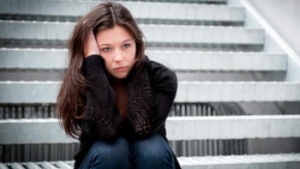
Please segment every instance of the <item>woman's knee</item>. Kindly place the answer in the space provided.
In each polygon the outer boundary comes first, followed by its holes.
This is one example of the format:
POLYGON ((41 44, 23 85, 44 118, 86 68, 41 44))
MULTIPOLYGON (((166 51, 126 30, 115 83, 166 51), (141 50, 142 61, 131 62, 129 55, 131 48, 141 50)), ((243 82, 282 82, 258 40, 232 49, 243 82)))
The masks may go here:
POLYGON ((102 156, 114 156, 118 154, 126 154, 130 153, 129 150, 129 146, 126 140, 122 138, 119 138, 112 141, 105 141, 99 140, 94 142, 90 149, 91 153, 95 155, 99 154, 102 156))
POLYGON ((88 161, 90 168, 129 168, 130 164, 130 151, 129 146, 126 140, 122 138, 119 138, 112 141, 96 141, 91 147, 87 155, 88 161))
POLYGON ((148 164, 146 165, 169 166, 170 169, 172 165, 173 167, 174 161, 174 157, 171 149, 166 140, 161 136, 157 134, 155 134, 149 138, 137 141, 133 144, 132 150, 132 154, 135 162, 135 165, 142 165, 148 164))

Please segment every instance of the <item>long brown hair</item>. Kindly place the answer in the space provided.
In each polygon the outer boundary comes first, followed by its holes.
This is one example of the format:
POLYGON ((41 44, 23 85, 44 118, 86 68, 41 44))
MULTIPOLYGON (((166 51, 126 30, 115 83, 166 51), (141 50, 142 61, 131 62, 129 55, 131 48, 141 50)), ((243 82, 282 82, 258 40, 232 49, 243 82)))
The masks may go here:
POLYGON ((84 51, 83 44, 86 42, 88 33, 92 30, 95 35, 102 30, 114 27, 115 25, 119 25, 128 30, 135 39, 136 47, 136 66, 140 64, 144 59, 145 45, 143 39, 143 34, 137 25, 129 10, 120 4, 115 2, 106 2, 100 4, 79 20, 76 25, 71 36, 68 46, 69 52, 69 57, 70 61, 64 77, 62 85, 57 98, 57 104, 56 106, 58 117, 61 120, 66 133, 75 138, 79 136, 81 131, 77 121, 82 119, 85 106, 87 83, 82 71, 82 67, 84 59, 84 51))

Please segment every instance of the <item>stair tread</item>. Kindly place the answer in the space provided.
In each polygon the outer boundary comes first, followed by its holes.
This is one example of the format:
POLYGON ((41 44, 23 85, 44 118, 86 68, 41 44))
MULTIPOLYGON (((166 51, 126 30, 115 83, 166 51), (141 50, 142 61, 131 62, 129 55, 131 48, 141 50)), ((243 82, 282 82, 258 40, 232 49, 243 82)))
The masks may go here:
POLYGON ((299 152, 294 154, 274 154, 254 155, 240 155, 220 156, 216 156, 196 157, 179 157, 179 160, 182 165, 206 165, 210 164, 211 165, 226 164, 230 164, 251 163, 266 163, 271 162, 269 163, 278 162, 285 162, 296 161, 300 161, 300 156, 299 152))
MULTIPOLYGON (((221 165, 230 164, 235 164, 239 165, 239 169, 250 168, 244 165, 249 164, 257 164, 255 165, 270 163, 275 165, 279 163, 282 163, 295 162, 299 163, 300 159, 300 154, 298 153, 291 153, 289 154, 268 154, 246 155, 238 155, 220 156, 216 156, 194 157, 178 157, 179 162, 183 168, 183 169, 187 169, 191 167, 192 166, 210 166, 210 167, 214 166, 219 169, 223 168, 225 167, 221 165)), ((74 161, 50 161, 48 162, 30 162, 20 163, 22 168, 20 169, 26 169, 24 168, 29 167, 29 169, 33 169, 32 164, 36 166, 50 166, 54 168, 54 169, 58 169, 61 167, 54 167, 57 166, 63 166, 67 169, 70 167, 70 169, 73 167, 74 161)), ((0 163, 0 166, 4 167, 0 169, 6 169, 5 167, 11 166, 13 164, 11 163, 0 163)), ((39 167, 35 169, 41 169, 43 168, 39 167)))
MULTIPOLYGON (((264 34, 263 30, 255 28, 231 27, 202 26, 186 26, 164 25, 153 25, 139 24, 146 37, 148 43, 157 43, 194 44, 230 44, 245 45, 249 44, 258 45, 262 45, 264 41, 264 34), (175 32, 177 36, 173 36, 175 32)), ((67 41, 74 25, 74 23, 45 22, 25 21, 4 21, 0 21, 0 27, 4 30, 0 32, 0 39, 17 40, 39 40, 43 41, 47 40, 58 41, 67 41)))
MULTIPOLYGON (((254 53, 238 52, 209 52, 187 51, 174 51, 152 50, 147 50, 146 55, 152 60, 157 61, 167 66, 176 71, 212 71, 210 70, 219 71, 285 71, 287 68, 287 56, 283 54, 254 53)), ((0 69, 43 69, 54 70, 67 68, 68 60, 68 51, 64 49, 11 49, 0 48, 0 69)))
MULTIPOLYGON (((215 166, 214 169, 220 169, 225 167, 221 165, 230 164, 238 164, 240 169, 243 169, 250 168, 244 165, 251 164, 257 164, 255 165, 270 163, 270 164, 274 163, 274 165, 281 163, 295 162, 299 163, 300 161, 300 154, 298 153, 291 153, 289 154, 267 154, 245 155, 238 155, 220 156, 216 156, 194 157, 178 157, 179 162, 183 168, 183 169, 187 169, 191 167, 192 166, 211 166, 209 167, 215 166)), ((31 164, 33 164, 37 166, 43 165, 41 166, 50 166, 54 168, 54 169, 58 169, 61 167, 57 167, 55 166, 73 167, 74 161, 50 161, 48 162, 30 162, 20 163, 22 168, 20 169, 26 169, 24 168, 29 167, 29 169, 34 169, 31 164)), ((6 169, 5 167, 11 166, 14 163, 0 163, 0 166, 4 166, 4 167, 0 169, 6 169)), ((43 169, 40 167, 35 169, 41 169, 43 169)))
MULTIPOLYGON (((240 7, 236 7, 221 5, 212 5, 194 4, 182 3, 140 2, 121 1, 121 3, 129 9, 134 17, 138 19, 160 19, 183 20, 199 20, 220 21, 243 22, 244 18, 244 9, 240 7), (185 13, 185 15, 181 15, 181 13, 185 13), (218 13, 214 12, 218 10, 218 13), (162 12, 165 15, 161 15, 162 12)), ((38 15, 61 16, 67 16, 80 17, 94 7, 99 4, 99 1, 42 1, 32 0, 30 1, 5 1, 6 5, 0 8, 0 14, 7 14, 30 15, 38 15)))
MULTIPOLYGON (((192 140, 215 139, 241 139, 286 138, 295 138, 300 136, 300 131, 296 129, 300 128, 300 115, 240 115, 236 116, 203 116, 167 117, 166 124, 167 135, 169 140, 192 140)), ((56 118, 48 118, 44 119, 10 119, 0 120, 0 126, 3 130, 0 134, 0 144, 25 144, 29 143, 33 144, 38 143, 76 143, 79 141, 68 136, 67 136, 56 118), (45 133, 43 132, 51 127, 51 132, 45 133), (18 136, 15 135, 16 131, 20 133, 18 136), (31 133, 34 129, 35 133, 31 133)))
MULTIPOLYGON (((267 102, 276 101, 300 101, 300 82, 196 82, 179 81, 178 84, 178 89, 175 101, 180 103, 191 102, 229 102, 231 101, 240 102, 267 101, 267 102)), ((47 81, 43 82, 39 81, 0 81, 0 93, 2 93, 2 97, 0 97, 0 103, 9 103, 13 104, 20 103, 55 103, 56 99, 61 83, 60 81, 47 81)))

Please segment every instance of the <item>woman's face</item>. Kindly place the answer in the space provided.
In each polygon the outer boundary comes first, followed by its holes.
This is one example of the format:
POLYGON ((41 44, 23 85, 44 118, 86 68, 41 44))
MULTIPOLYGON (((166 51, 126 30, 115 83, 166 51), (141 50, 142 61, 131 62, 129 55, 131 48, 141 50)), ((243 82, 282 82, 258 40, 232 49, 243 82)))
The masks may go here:
POLYGON ((105 66, 108 72, 114 77, 118 79, 123 79, 127 77, 134 65, 136 56, 136 44, 134 39, 130 33, 124 28, 121 26, 117 25, 112 28, 102 30, 96 34, 96 38, 97 44, 99 48, 101 57, 105 60, 105 66))

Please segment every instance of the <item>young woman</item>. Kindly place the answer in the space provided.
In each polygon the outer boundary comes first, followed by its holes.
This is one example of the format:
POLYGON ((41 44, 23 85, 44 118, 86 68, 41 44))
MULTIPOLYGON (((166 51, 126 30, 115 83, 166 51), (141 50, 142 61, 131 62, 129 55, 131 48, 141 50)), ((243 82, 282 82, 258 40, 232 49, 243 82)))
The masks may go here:
POLYGON ((180 168, 174 154, 168 145, 165 128, 165 122, 176 94, 177 86, 177 79, 175 74, 167 68, 160 64, 150 60, 144 55, 145 47, 143 40, 143 35, 129 11, 123 5, 113 2, 107 2, 99 5, 80 19, 75 27, 69 43, 70 61, 69 66, 64 78, 57 100, 57 111, 67 134, 79 139, 81 144, 79 152, 75 156, 75 164, 74 168, 85 169, 171 169, 180 168))

